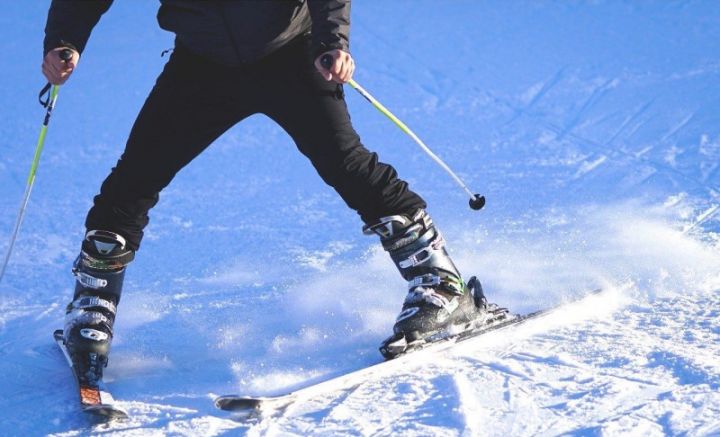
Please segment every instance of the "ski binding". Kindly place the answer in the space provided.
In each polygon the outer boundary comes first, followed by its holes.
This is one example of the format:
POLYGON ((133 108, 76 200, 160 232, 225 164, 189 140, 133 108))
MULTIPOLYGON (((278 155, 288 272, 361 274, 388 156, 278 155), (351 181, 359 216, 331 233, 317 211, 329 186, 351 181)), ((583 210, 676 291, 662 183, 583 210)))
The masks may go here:
POLYGON ((116 405, 112 396, 101 380, 96 385, 89 385, 81 383, 75 372, 74 365, 65 345, 64 339, 63 330, 59 329, 54 332, 54 338, 70 366, 73 370, 78 386, 81 407, 82 411, 100 419, 107 420, 121 420, 129 417, 126 411, 116 405))

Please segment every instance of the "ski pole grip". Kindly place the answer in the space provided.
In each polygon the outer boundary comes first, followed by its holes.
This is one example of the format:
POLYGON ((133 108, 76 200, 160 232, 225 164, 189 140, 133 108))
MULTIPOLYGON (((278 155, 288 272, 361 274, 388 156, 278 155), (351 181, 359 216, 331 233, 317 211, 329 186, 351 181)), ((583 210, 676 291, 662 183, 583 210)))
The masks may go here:
POLYGON ((326 69, 329 70, 332 66, 334 62, 334 60, 333 56, 327 53, 321 57, 320 62, 321 66, 326 69))

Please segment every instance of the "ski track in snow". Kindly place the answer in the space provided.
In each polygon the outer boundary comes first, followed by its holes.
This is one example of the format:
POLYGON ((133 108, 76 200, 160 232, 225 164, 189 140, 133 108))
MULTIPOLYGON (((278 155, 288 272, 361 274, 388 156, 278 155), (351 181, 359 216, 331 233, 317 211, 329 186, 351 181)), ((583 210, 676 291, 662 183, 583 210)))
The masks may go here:
MULTIPOLYGON (((481 213, 467 211, 462 193, 407 138, 348 88, 347 96, 355 124, 367 146, 378 151, 426 200, 462 273, 479 276, 490 299, 520 314, 550 306, 600 287, 608 290, 603 297, 516 329, 483 338, 439 356, 420 360, 398 374, 375 376, 350 389, 304 400, 250 421, 214 409, 212 399, 224 393, 273 395, 379 362, 378 343, 389 333, 406 286, 373 239, 360 235, 360 221, 315 174, 284 133, 263 117, 253 117, 230 131, 178 176, 162 195, 135 263, 129 268, 106 382, 118 402, 132 417, 126 422, 95 424, 78 412, 74 381, 50 335, 59 327, 74 284, 68 271, 82 236, 82 222, 93 195, 121 151, 132 121, 165 61, 158 54, 173 42, 154 22, 158 2, 115 4, 96 29, 75 75, 61 90, 33 194, 6 278, 0 284, 0 435, 381 435, 483 436, 488 435, 720 435, 720 172, 720 61, 720 8, 714 2, 613 2, 565 3, 398 0, 353 3, 353 49, 358 62, 357 80, 403 120, 469 183, 489 198, 481 213)), ((0 232, 11 233, 42 114, 35 99, 42 82, 37 69, 47 3, 35 1, 8 3, 0 22, 13 35, 0 43, 11 59, 0 94, 6 105, 0 125, 0 232)))

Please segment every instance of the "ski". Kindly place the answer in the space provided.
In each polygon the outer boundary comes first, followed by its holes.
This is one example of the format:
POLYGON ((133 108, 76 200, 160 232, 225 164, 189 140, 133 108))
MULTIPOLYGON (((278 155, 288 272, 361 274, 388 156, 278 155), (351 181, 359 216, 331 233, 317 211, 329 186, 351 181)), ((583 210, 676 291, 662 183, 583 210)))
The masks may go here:
POLYGON ((127 412, 115 405, 115 401, 110 393, 101 381, 95 385, 88 385, 82 384, 78 378, 71 358, 65 345, 63 331, 59 329, 54 332, 54 339, 61 350, 72 370, 78 385, 80 401, 82 411, 98 418, 105 420, 115 420, 128 418, 127 412))
POLYGON ((306 399, 331 392, 350 389, 360 385, 370 377, 406 368, 411 362, 415 362, 423 356, 433 354, 447 350, 459 344, 463 344, 486 334, 517 326, 532 320, 539 319, 571 304, 578 303, 601 293, 599 289, 573 300, 552 307, 521 315, 505 313, 504 317, 493 318, 485 325, 438 340, 417 345, 407 349, 402 353, 391 359, 323 381, 316 383, 289 393, 275 396, 261 396, 257 397, 234 395, 227 395, 216 398, 214 402, 215 406, 220 409, 237 413, 241 415, 254 416, 267 411, 283 410, 299 399, 306 399))

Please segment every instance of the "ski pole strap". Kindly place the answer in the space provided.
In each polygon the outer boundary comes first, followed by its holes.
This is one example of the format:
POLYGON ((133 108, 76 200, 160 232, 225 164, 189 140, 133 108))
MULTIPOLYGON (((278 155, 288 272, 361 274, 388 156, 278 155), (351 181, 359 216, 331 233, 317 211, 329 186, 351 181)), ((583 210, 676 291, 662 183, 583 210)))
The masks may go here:
POLYGON ((52 86, 49 82, 42 88, 38 96, 39 103, 44 107, 47 108, 50 102, 50 90, 52 86), (45 100, 42 99, 45 98, 45 100))
POLYGON ((57 99, 59 90, 59 86, 56 85, 52 86, 48 83, 43 89, 40 95, 40 101, 47 109, 45 117, 40 132, 28 178, 27 183, 29 186, 33 183, 43 148, 46 134, 51 115, 57 99), (46 88, 50 90, 45 103, 42 99, 42 94, 46 92, 46 88))

